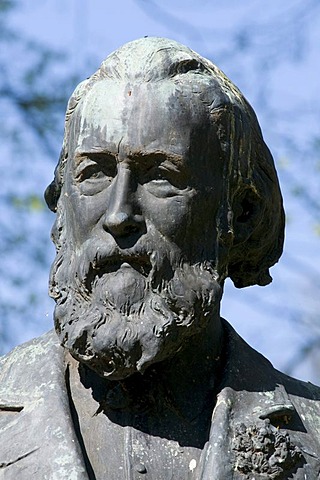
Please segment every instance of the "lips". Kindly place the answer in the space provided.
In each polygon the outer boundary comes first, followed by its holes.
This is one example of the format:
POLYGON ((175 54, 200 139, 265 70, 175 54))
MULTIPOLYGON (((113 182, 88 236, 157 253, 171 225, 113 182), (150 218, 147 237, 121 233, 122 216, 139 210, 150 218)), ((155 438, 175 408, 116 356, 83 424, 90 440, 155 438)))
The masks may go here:
POLYGON ((151 265, 150 260, 148 255, 115 255, 101 259, 93 265, 93 268, 99 276, 105 273, 110 273, 115 272, 122 268, 132 268, 145 277, 149 276, 151 269, 151 265))

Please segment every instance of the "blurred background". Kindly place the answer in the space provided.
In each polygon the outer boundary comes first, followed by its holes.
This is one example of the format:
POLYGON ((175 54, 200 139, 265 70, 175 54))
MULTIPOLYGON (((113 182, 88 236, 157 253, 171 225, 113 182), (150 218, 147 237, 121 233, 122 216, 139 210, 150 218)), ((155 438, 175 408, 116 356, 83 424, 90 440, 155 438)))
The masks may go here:
POLYGON ((271 360, 275 367, 302 379, 320 383, 320 126, 319 74, 320 70, 320 0, 248 0, 241 2, 234 0, 121 0, 114 2, 105 0, 0 0, 0 172, 1 176, 0 201, 0 256, 0 354, 4 354, 14 346, 51 328, 53 304, 47 295, 47 277, 55 253, 49 236, 54 217, 43 202, 43 191, 51 180, 62 142, 64 117, 67 100, 78 82, 92 74, 107 55, 126 42, 146 35, 169 37, 187 45, 218 65, 242 91, 256 111, 266 141, 274 156, 281 184, 287 215, 286 243, 282 260, 270 271, 275 281, 269 286, 236 290, 229 281, 225 290, 222 313, 248 342, 271 360))

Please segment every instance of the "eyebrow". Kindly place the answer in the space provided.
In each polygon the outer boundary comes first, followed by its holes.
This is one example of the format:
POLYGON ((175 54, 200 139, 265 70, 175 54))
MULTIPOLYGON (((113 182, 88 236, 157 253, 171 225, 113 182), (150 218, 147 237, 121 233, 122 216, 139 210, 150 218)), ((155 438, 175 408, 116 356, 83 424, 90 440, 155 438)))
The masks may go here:
POLYGON ((183 160, 183 156, 178 154, 175 154, 157 150, 158 151, 142 153, 144 152, 135 153, 128 155, 129 158, 133 160, 144 159, 148 161, 149 160, 157 159, 162 160, 169 160, 173 162, 174 163, 181 163, 183 160))
MULTIPOLYGON (((136 152, 130 153, 126 156, 132 161, 137 163, 143 161, 146 163, 150 163, 155 161, 158 163, 168 160, 177 166, 181 165, 184 159, 182 155, 178 154, 170 153, 159 150, 154 151, 146 152, 136 152)), ((94 149, 90 150, 76 150, 75 155, 75 159, 79 161, 79 162, 84 158, 88 157, 93 159, 97 159, 105 157, 111 157, 117 160, 118 154, 109 151, 104 149, 94 149)))
POLYGON ((116 161, 116 154, 110 152, 105 150, 90 150, 92 151, 86 150, 77 150, 76 149, 74 158, 75 160, 75 164, 76 166, 80 164, 81 162, 87 158, 91 158, 99 163, 99 159, 103 160, 105 158, 112 158, 116 161))

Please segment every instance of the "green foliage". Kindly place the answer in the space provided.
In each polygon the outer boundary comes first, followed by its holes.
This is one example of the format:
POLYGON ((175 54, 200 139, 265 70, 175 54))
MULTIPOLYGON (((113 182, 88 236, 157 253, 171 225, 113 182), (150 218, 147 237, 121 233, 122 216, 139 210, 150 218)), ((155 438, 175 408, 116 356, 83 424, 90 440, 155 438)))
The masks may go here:
POLYGON ((18 210, 21 209, 25 209, 31 212, 36 212, 44 210, 46 207, 45 203, 42 198, 34 194, 30 194, 28 195, 23 197, 19 197, 14 195, 11 196, 10 201, 10 202, 14 208, 18 210))
POLYGON ((15 6, 16 2, 15 2, 12 0, 0 0, 0 13, 2 14, 10 10, 15 6))

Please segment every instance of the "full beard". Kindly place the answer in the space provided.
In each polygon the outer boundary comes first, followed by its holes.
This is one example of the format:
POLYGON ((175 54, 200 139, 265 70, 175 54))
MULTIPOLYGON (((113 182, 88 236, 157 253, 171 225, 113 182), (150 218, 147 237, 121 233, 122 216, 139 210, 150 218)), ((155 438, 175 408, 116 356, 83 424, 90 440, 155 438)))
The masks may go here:
POLYGON ((129 259, 103 263, 104 253, 92 243, 89 248, 82 248, 86 253, 78 256, 60 255, 61 265, 58 258, 51 280, 51 288, 56 292, 55 325, 61 344, 68 349, 73 357, 93 370, 101 376, 114 380, 121 380, 137 372, 143 373, 150 365, 172 357, 187 344, 189 338, 204 330, 213 316, 218 314, 221 295, 221 288, 217 280, 217 275, 208 262, 203 262, 190 265, 171 249, 170 259, 164 256, 160 259, 157 255, 139 252, 142 263, 129 259), (73 278, 70 286, 65 280, 73 278))

